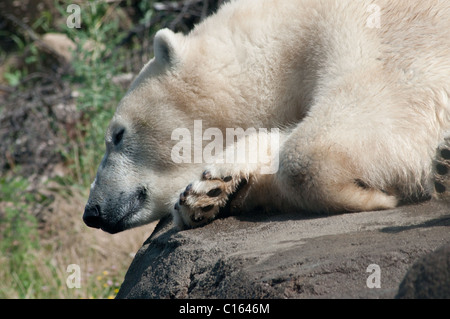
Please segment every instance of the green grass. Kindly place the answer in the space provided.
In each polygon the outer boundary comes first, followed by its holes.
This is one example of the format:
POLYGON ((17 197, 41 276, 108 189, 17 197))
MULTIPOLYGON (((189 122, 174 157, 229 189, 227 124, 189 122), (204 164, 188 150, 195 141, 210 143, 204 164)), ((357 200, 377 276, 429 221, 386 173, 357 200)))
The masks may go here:
MULTIPOLYGON (((0 244, 0 248, 2 264, 2 269, 10 275, 8 289, 16 292, 19 298, 25 298, 29 297, 34 286, 40 285, 35 264, 35 256, 34 252, 40 249, 36 217, 29 213, 29 202, 33 200, 32 195, 25 191, 28 185, 26 180, 21 178, 11 179, 2 178, 0 181, 0 201, 5 205, 4 214, 0 220, 1 237, 0 244)), ((0 298, 5 298, 11 293, 3 288, 0 291, 0 298)), ((3 283, 7 278, 1 278, 3 283)))
MULTIPOLYGON (((67 243, 71 243, 76 237, 64 239, 48 232, 44 233, 39 229, 40 225, 36 217, 31 212, 31 206, 37 202, 44 204, 50 200, 44 195, 28 190, 29 186, 28 181, 21 177, 0 178, 0 202, 3 207, 4 214, 0 219, 0 299, 13 298, 114 298, 118 291, 126 269, 123 264, 107 266, 103 265, 99 270, 84 260, 99 260, 96 250, 83 245, 80 249, 85 249, 82 254, 66 254, 72 248, 67 243), (70 288, 66 283, 67 278, 72 274, 65 269, 74 261, 79 262, 82 269, 80 288, 70 288), (58 238, 66 241, 66 244, 59 242, 58 238)), ((68 232, 62 228, 61 233, 68 232)), ((66 236, 73 236, 73 233, 66 236)))

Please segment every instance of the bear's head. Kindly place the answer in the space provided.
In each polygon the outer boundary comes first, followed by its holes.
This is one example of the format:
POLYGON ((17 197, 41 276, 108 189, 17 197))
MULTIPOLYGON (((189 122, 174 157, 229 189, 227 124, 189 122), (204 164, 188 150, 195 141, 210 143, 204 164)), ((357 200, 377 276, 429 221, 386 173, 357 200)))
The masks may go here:
MULTIPOLYGON (((268 73, 277 70, 270 61, 273 57, 260 48, 263 43, 256 45, 256 51, 263 54, 254 54, 247 40, 242 40, 243 44, 231 36, 227 22, 220 25, 213 19, 207 19, 186 35, 175 33, 167 29, 160 30, 154 37, 154 58, 145 65, 121 101, 105 135, 106 151, 92 186, 83 217, 87 225, 113 233, 155 221, 171 213, 181 191, 203 172, 203 163, 196 161, 179 163, 172 158, 172 151, 178 140, 172 140, 172 134, 178 129, 184 129, 192 133, 195 149, 195 122, 201 119, 203 129, 216 128, 225 134, 226 128, 270 128, 282 122, 279 117, 294 118, 290 113, 265 111, 265 107, 273 105, 279 100, 281 104, 291 103, 292 98, 285 94, 286 87, 280 80, 261 81, 261 75, 273 80, 275 76, 268 73), (257 106, 257 112, 251 106, 257 106)), ((249 28, 247 38, 253 38, 254 28, 249 28)), ((255 37, 264 42, 266 37, 255 37)), ((278 72, 283 75, 290 72, 278 72)))
POLYGON ((157 33, 154 40, 154 50, 155 56, 142 70, 121 101, 105 135, 106 152, 99 166, 95 180, 91 186, 89 198, 84 211, 83 220, 88 226, 114 233, 154 221, 169 213, 175 201, 172 195, 177 193, 178 189, 186 186, 188 174, 179 174, 171 157, 172 144, 171 133, 176 127, 183 127, 190 122, 184 104, 188 99, 180 101, 184 85, 177 70, 183 53, 184 36, 165 29, 157 33))

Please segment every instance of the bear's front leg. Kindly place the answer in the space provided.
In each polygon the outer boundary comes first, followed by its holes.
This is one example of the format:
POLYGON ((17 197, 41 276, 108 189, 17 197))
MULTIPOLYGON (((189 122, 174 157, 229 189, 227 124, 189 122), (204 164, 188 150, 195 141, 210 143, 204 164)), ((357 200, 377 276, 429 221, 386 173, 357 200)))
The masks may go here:
POLYGON ((245 136, 226 148, 223 162, 208 165, 199 178, 188 185, 181 193, 173 211, 174 221, 177 227, 181 229, 201 226, 213 220, 218 214, 221 209, 231 202, 231 211, 239 210, 243 205, 249 192, 253 190, 258 183, 264 183, 267 179, 260 177, 275 174, 278 168, 278 156, 280 145, 282 139, 278 130, 269 133, 265 131, 245 136))

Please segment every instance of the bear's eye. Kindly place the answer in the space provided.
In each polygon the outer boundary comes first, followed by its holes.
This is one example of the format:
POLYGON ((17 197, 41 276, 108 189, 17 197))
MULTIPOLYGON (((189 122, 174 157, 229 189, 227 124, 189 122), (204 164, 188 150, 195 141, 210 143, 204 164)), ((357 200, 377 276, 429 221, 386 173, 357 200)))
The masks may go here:
POLYGON ((116 147, 121 141, 122 141, 125 130, 124 128, 123 128, 118 131, 117 131, 113 137, 113 142, 116 147))

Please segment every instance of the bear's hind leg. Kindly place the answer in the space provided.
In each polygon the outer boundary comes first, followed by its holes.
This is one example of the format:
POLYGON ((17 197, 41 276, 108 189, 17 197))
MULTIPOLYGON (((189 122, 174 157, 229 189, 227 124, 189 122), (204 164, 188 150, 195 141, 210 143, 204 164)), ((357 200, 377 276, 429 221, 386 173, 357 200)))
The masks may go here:
POLYGON ((359 185, 358 181, 353 182, 348 182, 341 186, 335 184, 329 195, 329 211, 372 211, 390 209, 396 207, 398 203, 397 197, 387 194, 386 192, 373 188, 367 188, 364 186, 359 185))
POLYGON ((363 170, 366 164, 358 159, 359 150, 352 147, 351 136, 348 137, 348 141, 342 141, 338 143, 334 139, 329 139, 323 134, 316 134, 302 124, 293 132, 284 144, 280 153, 280 166, 276 180, 279 188, 283 190, 283 195, 294 207, 314 212, 330 212, 367 211, 388 209, 396 207, 398 203, 395 191, 374 186, 376 182, 365 180, 367 173, 363 170))

